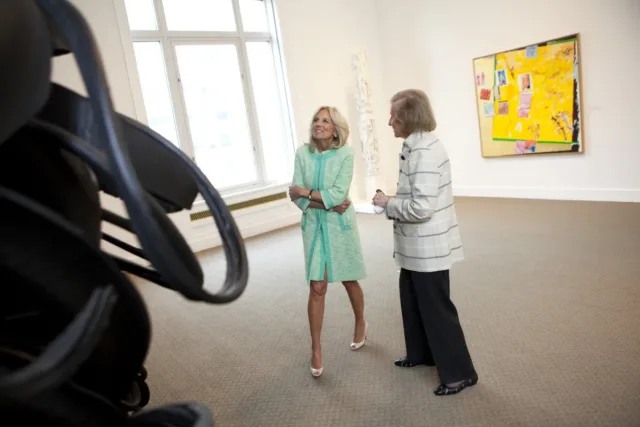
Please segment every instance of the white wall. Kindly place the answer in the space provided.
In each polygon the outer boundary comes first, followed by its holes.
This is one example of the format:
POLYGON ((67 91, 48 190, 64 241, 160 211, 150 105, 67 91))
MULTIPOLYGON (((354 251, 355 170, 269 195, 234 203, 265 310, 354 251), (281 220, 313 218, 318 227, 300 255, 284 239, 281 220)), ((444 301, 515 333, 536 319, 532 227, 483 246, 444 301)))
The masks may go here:
POLYGON ((454 170, 454 188, 457 195, 626 201, 640 202, 640 137, 635 127, 640 117, 640 85, 635 83, 640 65, 640 0, 567 0, 559 2, 553 0, 527 1, 488 0, 480 2, 461 0, 376 0, 383 34, 381 48, 384 59, 385 93, 414 86, 423 88, 431 98, 438 121, 438 132, 448 147, 454 170), (581 34, 584 133, 586 154, 582 155, 540 156, 488 159, 481 158, 474 92, 472 58, 577 32, 581 34))
MULTIPOLYGON (((313 112, 321 105, 334 105, 349 119, 351 131, 350 142, 356 154, 355 171, 351 194, 355 202, 369 200, 372 196, 364 193, 364 163, 362 159, 358 127, 358 117, 355 102, 355 77, 351 68, 351 56, 362 48, 368 52, 372 92, 378 131, 386 126, 387 116, 386 96, 383 91, 382 58, 380 54, 380 33, 377 27, 377 15, 375 3, 369 0, 326 0, 321 3, 311 0, 276 0, 283 41, 283 47, 291 92, 298 144, 308 141, 308 130, 313 112)), ((384 146, 382 152, 385 160, 389 156, 384 146)), ((392 168, 397 169, 397 161, 392 168)))

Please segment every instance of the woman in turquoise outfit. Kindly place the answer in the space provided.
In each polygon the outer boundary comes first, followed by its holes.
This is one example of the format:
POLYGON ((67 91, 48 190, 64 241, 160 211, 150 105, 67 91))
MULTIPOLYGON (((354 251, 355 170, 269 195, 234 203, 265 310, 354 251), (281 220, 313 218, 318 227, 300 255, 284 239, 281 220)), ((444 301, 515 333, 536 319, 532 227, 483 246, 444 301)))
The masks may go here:
POLYGON ((312 344, 311 374, 318 378, 323 371, 321 344, 321 333, 327 287, 328 283, 343 282, 355 314, 354 338, 350 346, 351 350, 358 350, 365 344, 367 327, 364 317, 364 301, 363 292, 358 281, 365 278, 365 269, 355 211, 349 199, 349 191, 352 179, 354 158, 352 150, 347 144, 349 133, 348 123, 336 108, 324 106, 318 109, 313 117, 310 129, 310 142, 299 148, 296 153, 293 183, 289 190, 290 199, 302 210, 301 224, 305 257, 306 280, 310 285, 308 311, 312 344))

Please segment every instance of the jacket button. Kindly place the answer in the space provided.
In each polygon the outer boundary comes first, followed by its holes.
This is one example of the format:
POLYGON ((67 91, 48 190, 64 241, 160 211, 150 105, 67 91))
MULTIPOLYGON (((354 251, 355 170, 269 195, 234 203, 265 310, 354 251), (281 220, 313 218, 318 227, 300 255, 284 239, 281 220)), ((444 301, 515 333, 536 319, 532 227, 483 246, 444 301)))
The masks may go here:
POLYGON ((405 157, 403 156, 401 156, 401 160, 405 160, 405 157))

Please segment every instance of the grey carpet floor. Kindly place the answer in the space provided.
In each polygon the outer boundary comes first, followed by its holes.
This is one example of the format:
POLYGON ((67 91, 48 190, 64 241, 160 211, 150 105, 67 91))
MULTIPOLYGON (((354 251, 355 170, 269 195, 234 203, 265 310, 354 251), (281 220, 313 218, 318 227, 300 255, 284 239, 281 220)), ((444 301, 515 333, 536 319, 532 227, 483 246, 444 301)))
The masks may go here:
MULTIPOLYGON (((627 204, 466 198, 456 201, 467 260, 452 270, 452 297, 457 307, 480 379, 479 385, 453 397, 436 397, 431 392, 439 381, 433 368, 400 369, 393 366, 393 359, 405 353, 397 285, 398 273, 392 258, 391 225, 381 216, 359 215, 359 224, 369 275, 362 283, 370 328, 367 346, 355 353, 348 349, 353 333, 353 315, 342 284, 330 284, 323 333, 325 375, 314 380, 309 373, 310 345, 306 312, 308 289, 304 282, 302 243, 298 226, 246 240, 252 277, 246 292, 239 300, 223 307, 186 302, 179 296, 158 287, 139 283, 153 319, 153 342, 147 362, 153 406, 177 401, 196 400, 212 408, 218 426, 640 426, 640 204, 627 204)), ((216 290, 224 274, 223 253, 217 249, 200 254, 209 289, 216 290)))

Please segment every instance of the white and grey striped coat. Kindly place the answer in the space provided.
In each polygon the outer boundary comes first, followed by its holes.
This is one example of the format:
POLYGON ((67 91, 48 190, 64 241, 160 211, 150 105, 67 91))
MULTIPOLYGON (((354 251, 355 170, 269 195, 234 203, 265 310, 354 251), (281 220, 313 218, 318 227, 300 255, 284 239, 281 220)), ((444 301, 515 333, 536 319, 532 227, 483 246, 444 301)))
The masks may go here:
POLYGON ((386 212, 388 218, 394 220, 394 257, 399 267, 412 271, 425 272, 448 270, 455 263, 463 260, 464 256, 454 204, 451 181, 452 177, 449 159, 446 149, 435 134, 426 132, 415 132, 404 141, 399 161, 399 177, 396 196, 388 201, 386 212))

